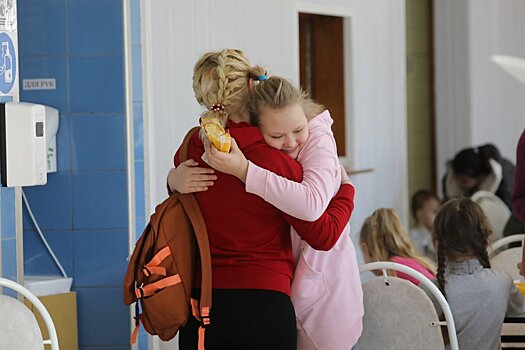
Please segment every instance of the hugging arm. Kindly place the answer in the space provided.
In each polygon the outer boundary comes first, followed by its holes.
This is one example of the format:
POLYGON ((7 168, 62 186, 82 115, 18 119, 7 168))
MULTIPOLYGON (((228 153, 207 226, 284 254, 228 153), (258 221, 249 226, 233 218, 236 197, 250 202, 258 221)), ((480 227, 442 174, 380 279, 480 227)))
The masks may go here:
MULTIPOLYGON (((181 163, 175 168, 169 170, 167 178, 167 189, 170 196, 173 192, 186 193, 190 193, 206 191, 218 177, 214 174, 214 170, 209 168, 200 167, 198 162, 192 159, 189 159, 182 163, 181 163)), ((174 158, 176 164, 178 164, 178 151, 174 158)))
MULTIPOLYGON (((297 232, 309 245, 318 250, 330 250, 337 242, 348 222, 354 207, 354 187, 349 183, 345 183, 340 187, 339 191, 331 200, 326 211, 322 214, 320 218, 313 222, 304 221, 284 213, 285 220, 294 227, 297 232)), ((255 163, 268 170, 293 181, 298 182, 302 180, 302 169, 301 164, 282 152, 267 145, 264 141, 249 146, 242 149, 247 158, 255 163)))
POLYGON ((314 139, 309 139, 308 144, 301 152, 300 161, 303 167, 303 178, 300 183, 291 181, 270 171, 256 165, 250 162, 246 179, 246 188, 247 192, 255 194, 290 215, 303 220, 314 221, 319 218, 326 209, 331 199, 341 183, 339 176, 341 167, 336 153, 335 142, 331 136, 325 134, 318 136, 314 139))
POLYGON ((228 154, 219 152, 212 148, 207 152, 206 160, 210 166, 221 172, 236 176, 242 181, 246 183, 246 191, 255 194, 284 212, 301 220, 314 221, 319 218, 326 209, 330 200, 340 185, 338 177, 340 167, 335 147, 335 143, 330 140, 330 136, 326 134, 315 140, 309 140, 310 144, 302 152, 301 163, 303 167, 303 178, 301 182, 292 181, 264 167, 247 160, 232 138, 232 151, 228 154))
POLYGON ((349 220, 354 207, 354 196, 355 192, 354 187, 350 184, 343 184, 334 198, 330 202, 326 211, 322 214, 320 218, 313 222, 308 222, 286 215, 287 222, 290 223, 301 237, 305 241, 316 250, 330 250, 337 242, 349 220))

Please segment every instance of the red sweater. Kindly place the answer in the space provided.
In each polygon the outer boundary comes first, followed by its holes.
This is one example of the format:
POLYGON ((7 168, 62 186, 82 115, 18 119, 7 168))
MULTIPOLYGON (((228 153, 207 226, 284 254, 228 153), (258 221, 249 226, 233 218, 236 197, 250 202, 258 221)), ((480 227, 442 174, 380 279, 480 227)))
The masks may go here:
MULTIPOLYGON (((205 220, 209 237, 212 262, 212 274, 213 288, 268 289, 290 294, 290 285, 293 274, 293 259, 290 236, 290 224, 294 227, 300 236, 313 247, 320 250, 328 250, 334 246, 348 221, 354 206, 353 202, 354 190, 351 185, 344 185, 332 200, 326 212, 315 222, 307 222, 288 216, 257 196, 246 192, 244 184, 234 176, 216 172, 218 179, 207 191, 195 194, 205 220)), ((231 134, 247 158, 256 164, 280 175, 298 182, 302 181, 302 168, 300 164, 282 152, 267 145, 258 129, 246 123, 235 124, 230 122, 228 126, 231 134)), ((201 158, 205 148, 196 132, 188 147, 188 157, 198 161, 200 166, 207 167, 201 158)), ((179 163, 178 150, 174 160, 176 167, 179 163)))

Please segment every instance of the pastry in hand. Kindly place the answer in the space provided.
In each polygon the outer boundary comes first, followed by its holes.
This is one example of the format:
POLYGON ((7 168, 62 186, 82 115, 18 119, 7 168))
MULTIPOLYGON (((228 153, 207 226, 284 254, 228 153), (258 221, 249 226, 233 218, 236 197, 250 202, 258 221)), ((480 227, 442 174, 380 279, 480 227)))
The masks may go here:
POLYGON ((224 127, 222 126, 220 122, 217 118, 209 117, 201 117, 201 126, 211 143, 220 151, 227 153, 229 152, 231 145, 231 137, 229 133, 225 131, 224 127))

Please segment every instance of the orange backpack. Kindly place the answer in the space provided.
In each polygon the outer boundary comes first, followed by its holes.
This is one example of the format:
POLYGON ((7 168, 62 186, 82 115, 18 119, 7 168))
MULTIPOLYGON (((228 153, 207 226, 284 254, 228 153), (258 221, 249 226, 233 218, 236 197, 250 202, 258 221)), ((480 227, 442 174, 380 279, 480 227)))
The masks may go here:
MULTIPOLYGON (((205 328, 209 323, 209 316, 211 305, 211 259, 206 226, 197 202, 193 194, 185 194, 173 193, 170 197, 157 206, 136 246, 130 259, 124 283, 124 301, 127 306, 135 302, 135 314, 136 326, 131 338, 131 343, 135 342, 141 322, 148 334, 157 335, 164 341, 172 339, 181 327, 186 325, 191 314, 201 321, 199 332, 199 346, 203 349, 205 328), (202 269, 202 279, 200 303, 191 298, 194 281, 195 256, 200 256, 202 269), (196 252, 195 240, 200 251, 196 252), (139 302, 142 311, 139 315, 139 302)), ((181 163, 187 158, 187 151, 190 138, 200 127, 195 127, 188 132, 181 147, 180 155, 181 163)))

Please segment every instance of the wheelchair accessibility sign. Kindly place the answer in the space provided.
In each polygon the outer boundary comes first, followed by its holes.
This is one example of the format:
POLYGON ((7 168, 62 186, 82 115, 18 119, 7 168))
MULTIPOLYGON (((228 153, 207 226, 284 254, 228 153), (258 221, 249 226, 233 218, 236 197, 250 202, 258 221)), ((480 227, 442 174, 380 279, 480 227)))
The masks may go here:
POLYGON ((1 47, 0 66, 0 95, 6 95, 10 93, 16 81, 17 76, 16 57, 15 47, 12 40, 7 32, 0 32, 0 43, 1 47))

